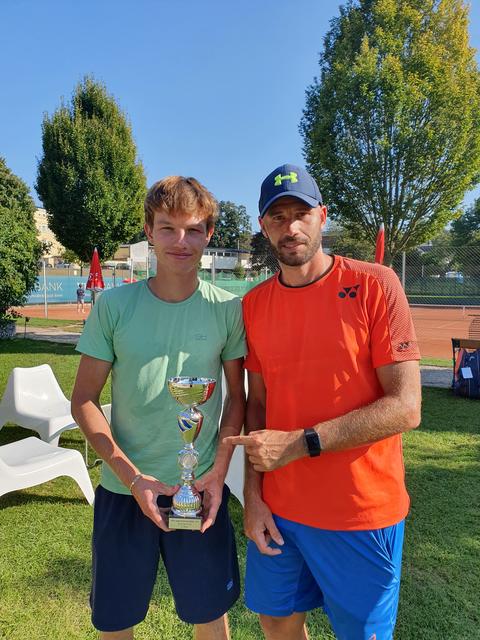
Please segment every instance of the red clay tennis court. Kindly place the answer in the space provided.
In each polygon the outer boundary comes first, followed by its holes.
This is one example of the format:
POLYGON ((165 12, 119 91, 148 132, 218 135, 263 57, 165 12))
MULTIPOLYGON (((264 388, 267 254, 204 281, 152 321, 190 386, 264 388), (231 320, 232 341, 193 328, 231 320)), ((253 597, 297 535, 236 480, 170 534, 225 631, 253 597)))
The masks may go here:
MULTIPOLYGON (((452 357, 451 338, 467 338, 470 325, 474 315, 480 316, 480 308, 446 308, 413 306, 411 309, 422 357, 448 359, 452 357)), ((77 313, 76 304, 49 304, 48 309, 48 318, 54 319, 82 320, 89 316, 90 305, 85 304, 85 314, 77 313)), ((44 317, 44 305, 25 307, 19 310, 22 315, 33 317, 44 317)))

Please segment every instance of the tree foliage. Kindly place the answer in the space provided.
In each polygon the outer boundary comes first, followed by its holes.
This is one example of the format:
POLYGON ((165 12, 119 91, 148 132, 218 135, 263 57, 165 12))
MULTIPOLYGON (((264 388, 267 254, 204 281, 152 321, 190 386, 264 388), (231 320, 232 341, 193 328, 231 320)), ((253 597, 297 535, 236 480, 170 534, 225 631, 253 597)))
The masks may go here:
POLYGON ((452 225, 451 230, 453 241, 456 245, 478 244, 480 248, 480 197, 473 204, 463 215, 455 220, 452 225))
POLYGON ((75 252, 69 249, 64 249, 61 255, 61 257, 64 263, 75 264, 79 264, 81 266, 82 262, 75 252))
POLYGON ((145 178, 142 165, 136 158, 136 149, 129 124, 113 98, 108 94, 104 85, 87 77, 76 87, 69 105, 62 104, 52 116, 45 115, 42 127, 43 156, 39 162, 36 189, 47 211, 50 227, 63 245, 77 254, 83 262, 90 261, 94 247, 98 248, 101 259, 107 259, 113 256, 119 245, 126 242, 141 229, 143 218, 143 202, 146 191, 145 178))
POLYGON ((13 306, 21 306, 36 283, 38 262, 42 252, 42 244, 38 241, 34 218, 35 205, 24 182, 12 173, 8 168, 4 160, 0 157, 0 319, 8 316, 9 309, 13 306))
POLYGON ((364 239, 353 237, 349 230, 343 228, 336 222, 330 224, 329 233, 332 237, 330 248, 331 253, 359 260, 373 262, 375 251, 370 242, 364 239))
POLYGON ((300 127, 304 140, 304 151, 309 168, 318 181, 333 215, 356 236, 365 236, 373 245, 380 223, 385 225, 387 262, 396 255, 433 237, 450 221, 456 217, 464 194, 478 182, 480 167, 480 76, 468 35, 468 8, 463 0, 351 0, 333 21, 324 41, 324 48, 320 58, 320 76, 307 90, 306 105, 300 127))
POLYGON ((237 205, 230 201, 219 201, 219 217, 215 225, 215 229, 210 242, 211 247, 222 248, 243 249, 250 250, 251 232, 252 234, 251 222, 244 205, 237 205))
POLYGON ((235 278, 239 280, 243 280, 245 279, 246 271, 243 265, 239 262, 238 262, 234 268, 232 272, 235 278))
POLYGON ((452 246, 455 248, 456 262, 456 268, 465 275, 480 278, 480 197, 473 204, 464 214, 453 222, 450 234, 452 246))
POLYGON ((251 270, 260 274, 265 268, 271 272, 276 272, 279 268, 278 261, 272 250, 269 242, 261 232, 257 232, 252 236, 251 243, 251 270))

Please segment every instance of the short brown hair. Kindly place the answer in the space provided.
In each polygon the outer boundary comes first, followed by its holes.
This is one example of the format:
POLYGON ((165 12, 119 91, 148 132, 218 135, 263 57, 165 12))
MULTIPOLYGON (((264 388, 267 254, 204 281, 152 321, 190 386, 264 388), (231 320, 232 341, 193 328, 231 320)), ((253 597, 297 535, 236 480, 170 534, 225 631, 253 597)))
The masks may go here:
POLYGON ((148 192, 144 202, 145 222, 151 227, 153 226, 155 211, 161 211, 169 215, 174 215, 181 213, 195 216, 206 221, 208 230, 212 229, 218 214, 218 203, 212 194, 200 183, 194 177, 168 176, 152 185, 148 192))

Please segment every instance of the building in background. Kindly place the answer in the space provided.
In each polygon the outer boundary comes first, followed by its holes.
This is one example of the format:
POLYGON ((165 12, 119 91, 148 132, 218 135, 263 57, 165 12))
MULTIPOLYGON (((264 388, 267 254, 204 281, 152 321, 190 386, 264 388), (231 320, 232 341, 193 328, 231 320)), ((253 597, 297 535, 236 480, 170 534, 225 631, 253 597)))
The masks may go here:
POLYGON ((46 210, 38 207, 34 215, 35 224, 37 229, 37 236, 39 240, 44 243, 47 248, 44 258, 45 258, 48 266, 53 267, 61 258, 65 249, 61 243, 57 239, 55 235, 48 225, 48 220, 46 210))

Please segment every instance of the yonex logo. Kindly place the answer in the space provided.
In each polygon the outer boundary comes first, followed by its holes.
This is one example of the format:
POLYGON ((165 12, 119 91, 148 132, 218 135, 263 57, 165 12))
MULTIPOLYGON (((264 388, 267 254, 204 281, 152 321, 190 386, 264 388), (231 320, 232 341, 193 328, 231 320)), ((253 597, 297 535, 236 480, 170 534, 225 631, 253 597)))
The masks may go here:
POLYGON ((410 346, 410 342, 406 341, 398 344, 397 349, 397 351, 402 352, 407 350, 410 346))
POLYGON ((351 287, 345 287, 342 292, 341 290, 338 294, 339 297, 343 299, 347 297, 351 298, 355 298, 357 295, 357 291, 360 285, 355 285, 351 287))
POLYGON ((296 172, 292 171, 288 174, 283 176, 284 175, 279 174, 275 176, 274 181, 274 186, 280 186, 282 185, 282 181, 286 180, 290 180, 292 184, 293 183, 297 183, 298 181, 298 175, 296 172))

